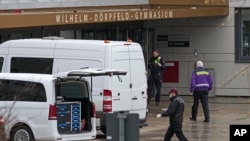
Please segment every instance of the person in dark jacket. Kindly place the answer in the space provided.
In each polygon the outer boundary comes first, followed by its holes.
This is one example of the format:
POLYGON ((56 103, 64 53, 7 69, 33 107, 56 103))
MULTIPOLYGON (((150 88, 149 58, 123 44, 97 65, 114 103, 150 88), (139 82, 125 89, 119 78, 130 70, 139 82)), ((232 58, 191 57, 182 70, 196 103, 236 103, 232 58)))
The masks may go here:
POLYGON ((156 106, 159 106, 161 94, 162 78, 162 74, 165 68, 164 61, 162 57, 159 54, 158 50, 154 50, 152 56, 149 61, 148 66, 148 67, 150 71, 150 75, 148 81, 148 104, 150 104, 150 100, 154 97, 153 89, 155 85, 156 88, 156 92, 157 91, 155 96, 156 106))
POLYGON ((185 104, 183 99, 182 98, 178 96, 178 91, 176 88, 172 88, 169 93, 170 101, 171 101, 169 106, 167 110, 160 115, 164 117, 169 116, 169 120, 170 124, 165 135, 164 140, 165 141, 170 141, 174 134, 175 133, 177 137, 180 141, 188 141, 188 140, 185 136, 182 130, 183 115, 184 111, 185 104))
POLYGON ((205 69, 202 61, 197 61, 196 64, 196 69, 192 72, 192 76, 190 84, 190 92, 194 99, 191 114, 193 115, 188 119, 195 121, 197 120, 198 107, 199 101, 200 99, 202 105, 205 118, 204 122, 210 122, 209 108, 208 105, 208 94, 211 89, 212 89, 212 85, 213 83, 210 75, 208 71, 205 69))

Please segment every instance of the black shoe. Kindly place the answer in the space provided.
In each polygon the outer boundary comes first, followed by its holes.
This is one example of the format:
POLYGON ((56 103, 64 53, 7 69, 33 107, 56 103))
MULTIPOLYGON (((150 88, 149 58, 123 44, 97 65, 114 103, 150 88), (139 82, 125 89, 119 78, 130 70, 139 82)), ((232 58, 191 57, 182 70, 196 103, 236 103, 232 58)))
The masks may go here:
POLYGON ((208 120, 204 120, 204 122, 211 122, 208 120))
POLYGON ((191 117, 189 117, 190 120, 195 121, 197 120, 191 117))

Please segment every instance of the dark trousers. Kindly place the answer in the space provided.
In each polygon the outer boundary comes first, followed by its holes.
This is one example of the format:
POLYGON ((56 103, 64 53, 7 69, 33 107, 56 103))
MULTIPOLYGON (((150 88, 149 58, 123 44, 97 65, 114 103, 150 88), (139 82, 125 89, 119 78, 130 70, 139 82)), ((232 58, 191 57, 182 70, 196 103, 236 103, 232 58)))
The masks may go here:
POLYGON ((158 75, 159 74, 154 74, 150 76, 148 80, 148 103, 150 103, 150 100, 155 96, 155 100, 157 104, 158 103, 160 102, 161 92, 162 79, 160 74, 158 75), (153 89, 155 85, 156 89, 156 96, 155 94, 154 96, 153 89))
POLYGON ((205 118, 206 121, 209 121, 210 119, 209 111, 208 102, 208 91, 194 91, 193 96, 194 100, 192 108, 192 117, 193 119, 197 119, 197 115, 198 111, 199 100, 201 100, 201 103, 202 105, 205 118))
POLYGON ((179 140, 180 141, 188 141, 188 140, 183 133, 182 129, 182 125, 180 124, 178 125, 170 125, 168 128, 164 138, 164 141, 170 141, 174 134, 174 132, 179 140))

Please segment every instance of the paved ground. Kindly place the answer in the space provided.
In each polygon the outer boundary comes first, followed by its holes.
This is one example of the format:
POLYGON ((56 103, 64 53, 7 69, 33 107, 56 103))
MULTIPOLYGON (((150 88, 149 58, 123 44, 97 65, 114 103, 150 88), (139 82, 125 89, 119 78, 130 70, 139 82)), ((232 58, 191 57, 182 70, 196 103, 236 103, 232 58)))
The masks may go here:
MULTIPOLYGON (((182 96, 186 103, 184 120, 183 125, 183 129, 184 133, 189 140, 190 141, 229 141, 229 128, 231 124, 250 124, 250 97, 221 97, 209 98, 209 103, 211 119, 211 122, 207 123, 204 123, 203 111, 200 103, 199 110, 198 114, 197 121, 191 121, 187 118, 190 116, 192 103, 192 96, 182 96)), ((140 141, 162 141, 166 130, 169 124, 168 118, 156 118, 156 114, 162 112, 161 109, 167 107, 169 103, 166 96, 162 97, 162 101, 160 106, 155 106, 153 102, 149 107, 148 126, 140 129, 140 141)), ((99 132, 99 134, 95 140, 100 141, 106 140, 104 135, 99 132)), ((178 140, 174 135, 172 141, 176 141, 178 140)))

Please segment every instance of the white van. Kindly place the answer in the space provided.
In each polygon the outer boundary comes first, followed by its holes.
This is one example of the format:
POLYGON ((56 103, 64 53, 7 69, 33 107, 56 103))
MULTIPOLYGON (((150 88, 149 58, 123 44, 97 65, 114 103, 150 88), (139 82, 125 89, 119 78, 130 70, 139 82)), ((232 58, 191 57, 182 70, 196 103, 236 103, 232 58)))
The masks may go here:
POLYGON ((28 39, 12 40, 5 42, 0 45, 0 61, 2 68, 2 72, 36 73, 53 74, 60 72, 77 69, 92 67, 98 68, 126 70, 128 72, 126 76, 120 76, 120 79, 106 78, 102 77, 98 78, 94 78, 93 85, 93 99, 96 104, 97 112, 97 118, 102 120, 97 120, 97 125, 104 133, 106 128, 105 113, 110 112, 123 111, 127 111, 131 113, 138 113, 139 115, 141 125, 145 124, 146 119, 147 101, 147 77, 143 53, 141 47, 138 43, 121 41, 82 40, 51 38, 45 38, 43 39, 28 39), (121 81, 124 83, 119 83, 121 81))
POLYGON ((124 75, 126 72, 111 70, 95 69, 86 69, 82 70, 76 70, 53 75, 45 74, 14 73, 0 73, 0 116, 4 118, 5 128, 7 139, 13 141, 17 141, 21 140, 26 141, 42 141, 51 140, 49 141, 66 140, 70 141, 77 140, 88 140, 96 137, 96 125, 95 114, 96 116, 95 105, 93 102, 88 81, 82 77, 91 76, 109 75, 105 77, 110 77, 113 75, 124 75))

